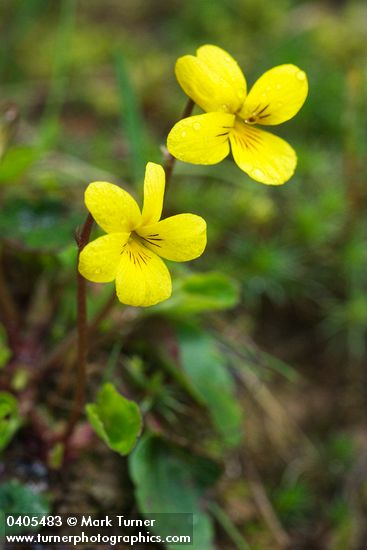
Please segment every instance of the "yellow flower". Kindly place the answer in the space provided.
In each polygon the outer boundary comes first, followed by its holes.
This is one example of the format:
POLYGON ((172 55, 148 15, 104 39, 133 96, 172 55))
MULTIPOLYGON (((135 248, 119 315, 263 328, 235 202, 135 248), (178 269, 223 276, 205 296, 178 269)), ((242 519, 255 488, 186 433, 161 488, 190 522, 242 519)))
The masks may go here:
POLYGON ((212 45, 204 45, 197 50, 197 56, 186 55, 178 59, 175 70, 178 81, 185 92, 206 114, 190 117, 182 120, 175 125, 168 136, 167 145, 169 152, 178 159, 195 164, 216 164, 228 155, 231 147, 233 157, 238 166, 252 178, 262 183, 277 185, 284 183, 293 175, 297 161, 296 153, 287 142, 271 133, 261 130, 253 125, 276 125, 292 118, 302 106, 308 93, 307 75, 295 65, 287 64, 274 67, 263 74, 254 85, 248 94, 245 77, 234 59, 226 52, 220 48, 212 45))
POLYGON ((162 166, 149 162, 146 168, 144 186, 144 201, 142 213, 131 195, 116 185, 105 182, 93 182, 87 188, 85 194, 85 203, 93 218, 107 234, 89 243, 81 252, 79 262, 79 272, 87 279, 93 282, 110 282, 115 280, 117 296, 122 303, 134 306, 151 306, 170 297, 172 288, 170 274, 162 258, 179 262, 192 260, 202 254, 206 245, 206 223, 203 218, 192 214, 179 214, 160 221, 162 211, 165 185, 165 174, 162 166))

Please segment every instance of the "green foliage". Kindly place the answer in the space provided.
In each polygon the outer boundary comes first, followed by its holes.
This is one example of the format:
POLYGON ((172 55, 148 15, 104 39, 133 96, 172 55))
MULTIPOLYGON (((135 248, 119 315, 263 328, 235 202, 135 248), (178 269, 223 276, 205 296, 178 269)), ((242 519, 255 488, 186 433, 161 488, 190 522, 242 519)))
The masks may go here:
POLYGON ((40 251, 55 251, 60 247, 69 243, 75 229, 76 225, 80 218, 69 211, 59 200, 43 198, 38 200, 32 200, 19 198, 8 202, 6 211, 1 213, 0 222, 0 230, 2 237, 18 241, 26 247, 40 251))
POLYGON ((211 418, 216 429, 221 436, 224 443, 230 447, 238 445, 242 437, 242 417, 241 408, 235 396, 234 389, 234 384, 223 356, 219 351, 215 341, 209 334, 190 326, 182 325, 178 329, 178 335, 181 363, 184 370, 189 379, 207 407, 211 418))
POLYGON ((63 459, 64 457, 64 445, 61 443, 56 443, 52 448, 50 451, 48 458, 48 463, 50 467, 57 470, 57 469, 61 468, 63 459))
POLYGON ((67 70, 71 59, 70 52, 70 44, 73 31, 76 5, 73 0, 64 0, 60 5, 58 26, 52 49, 54 53, 52 60, 52 77, 50 83, 50 87, 44 115, 41 137, 41 144, 46 147, 52 146, 58 137, 60 129, 60 113, 63 99, 66 93, 67 75, 67 70))
POLYGON ((329 510, 329 516, 334 528, 334 540, 331 546, 331 550, 343 550, 349 546, 357 527, 357 519, 353 513, 350 505, 345 498, 340 498, 331 503, 329 510))
POLYGON ((228 536, 233 542, 237 550, 251 550, 250 547, 246 541, 243 536, 233 523, 231 519, 222 508, 215 503, 210 503, 210 510, 220 525, 221 525, 228 536))
MULTIPOLYGON (((213 528, 210 518, 203 508, 201 500, 205 489, 211 486, 218 476, 218 470, 215 464, 206 459, 194 456, 190 453, 179 448, 157 436, 149 435, 142 438, 134 452, 129 457, 130 470, 135 486, 135 491, 140 510, 145 514, 160 513, 167 514, 164 525, 165 535, 185 530, 181 517, 168 514, 193 513, 195 518, 192 550, 213 550, 213 528)), ((174 549, 175 545, 168 545, 167 548, 174 549)))
MULTIPOLYGON (((4 514, 17 514, 36 515, 41 517, 50 513, 50 508, 47 500, 45 496, 35 492, 26 485, 23 484, 16 480, 11 480, 0 485, 0 511, 4 514)), ((6 526, 6 532, 9 534, 17 534, 26 531, 34 530, 38 528, 35 528, 15 525, 10 527, 6 526)), ((5 519, 1 513, 0 515, 0 521, 5 519)), ((0 524, 0 534, 2 531, 2 527, 0 524)))
POLYGON ((20 426, 22 422, 18 408, 18 404, 16 398, 12 395, 6 392, 0 392, 0 451, 2 451, 9 443, 20 426))
POLYGON ((323 443, 321 450, 321 456, 324 462, 324 467, 329 475, 329 481, 335 485, 335 481, 347 473, 351 468, 355 460, 356 452, 356 446, 354 441, 348 433, 338 432, 330 435, 323 443))
POLYGON ((4 329, 0 324, 0 369, 4 367, 11 356, 11 352, 6 343, 5 333, 4 329))
POLYGON ((163 312, 175 317, 190 316, 201 313, 228 309, 233 307, 239 302, 239 290, 238 286, 233 279, 222 273, 218 272, 209 272, 186 275, 176 282, 171 299, 156 306, 153 311, 163 312))
MULTIPOLYGON (((93 359, 102 366, 98 380, 128 382, 147 412, 168 437, 178 428, 189 446, 198 434, 184 425, 196 406, 201 413, 200 426, 208 421, 202 404, 209 410, 208 439, 214 434, 228 473, 218 492, 225 516, 216 515, 220 537, 223 530, 240 546, 241 542, 228 520, 250 536, 250 548, 264 549, 274 544, 260 518, 249 519, 247 497, 222 499, 229 476, 241 476, 231 450, 242 442, 241 409, 252 407, 251 400, 239 403, 226 361, 232 362, 238 376, 253 369, 269 399, 282 404, 288 397, 310 440, 317 441, 324 430, 334 433, 319 445, 320 458, 296 481, 283 481, 271 491, 287 453, 279 455, 256 421, 256 407, 250 409, 250 425, 259 448, 259 473, 269 445, 269 460, 262 480, 282 523, 301 544, 317 520, 331 548, 348 548, 359 527, 345 490, 358 452, 354 440, 365 411, 363 387, 367 328, 366 150, 367 134, 365 9, 364 2, 312 2, 249 0, 155 3, 132 0, 97 2, 14 0, 1 6, 3 44, 0 50, 1 101, 0 110, 0 236, 5 241, 1 263, 10 292, 20 309, 25 327, 41 280, 48 291, 29 335, 43 330, 37 345, 51 351, 75 323, 75 229, 84 218, 83 189, 92 180, 140 184, 145 160, 161 161, 160 148, 186 99, 173 74, 176 56, 192 53, 203 43, 215 43, 231 52, 244 70, 249 87, 264 70, 281 63, 296 63, 308 72, 311 93, 296 119, 279 127, 279 133, 294 146, 299 160, 295 176, 285 186, 274 188, 254 183, 228 159, 215 166, 193 166, 177 162, 165 202, 165 215, 191 211, 203 216, 208 222, 208 247, 201 258, 187 266, 170 266, 174 287, 171 299, 146 311, 115 310, 102 327, 93 359), (208 327, 215 325, 231 336, 225 356, 208 327), (9 132, 2 109, 13 102, 21 115, 9 132), (328 415, 309 405, 320 399, 337 414, 328 415), (145 329, 158 325, 157 338, 146 338, 145 329), (306 378, 308 391, 299 400, 299 388, 306 378), (201 330, 181 325, 197 322, 200 315, 201 330), (48 304, 55 313, 51 320, 45 313, 48 304)), ((212 546, 212 528, 203 507, 204 488, 198 479, 212 468, 205 462, 199 475, 187 452, 156 437, 143 439, 129 458, 140 509, 148 514, 150 500, 155 511, 183 509, 182 501, 202 519, 202 549, 212 546)), ((87 406, 91 424, 106 444, 125 455, 132 448, 142 425, 136 405, 104 386, 107 397, 87 406)), ((9 395, 0 415, 0 428, 7 444, 20 424, 15 399, 9 395)), ((112 285, 89 285, 88 315, 91 320, 113 289, 112 285)), ((295 446, 286 471, 294 473, 305 461, 302 446, 295 446)), ((20 365, 12 384, 20 392, 28 384, 28 364, 20 365)), ((0 328, 0 369, 12 357, 0 328)), ((60 447, 55 448, 50 460, 56 468, 61 462, 60 447)), ((52 373, 51 393, 59 383, 52 373)), ((13 453, 13 444, 4 453, 13 453)))
POLYGON ((41 153, 38 149, 26 146, 14 146, 8 150, 0 162, 0 184, 4 184, 11 185, 24 175, 34 162, 40 158, 41 153))
POLYGON ((286 484, 280 487, 274 492, 273 501, 277 512, 282 521, 288 526, 293 526, 304 522, 313 510, 314 503, 311 488, 300 481, 293 484, 286 484))
POLYGON ((97 399, 95 403, 86 405, 86 410, 88 419, 98 436, 113 450, 122 455, 128 455, 135 445, 142 428, 142 420, 140 410, 136 403, 125 398, 120 394, 117 391, 111 383, 106 383, 102 387, 98 394, 97 399))
POLYGON ((348 468, 352 465, 354 458, 356 449, 354 439, 350 435, 343 433, 338 433, 330 438, 328 446, 331 457, 342 465, 343 465, 343 468, 348 468))
POLYGON ((184 408, 177 395, 177 388, 168 385, 164 377, 164 368, 182 388, 197 401, 199 398, 195 392, 195 390, 187 380, 184 374, 178 369, 176 364, 162 360, 162 369, 155 372, 148 372, 145 363, 138 357, 133 356, 127 363, 125 367, 128 375, 134 385, 144 392, 144 398, 141 404, 141 409, 144 413, 152 410, 170 422, 174 421, 176 413, 180 413, 184 408))
POLYGON ((143 125, 137 101, 126 65, 126 61, 121 53, 116 54, 116 73, 118 85, 120 105, 122 130, 126 127, 126 131, 131 150, 132 164, 132 169, 134 177, 135 185, 138 185, 143 178, 144 174, 144 166, 149 159, 146 158, 144 143, 144 136, 143 125))

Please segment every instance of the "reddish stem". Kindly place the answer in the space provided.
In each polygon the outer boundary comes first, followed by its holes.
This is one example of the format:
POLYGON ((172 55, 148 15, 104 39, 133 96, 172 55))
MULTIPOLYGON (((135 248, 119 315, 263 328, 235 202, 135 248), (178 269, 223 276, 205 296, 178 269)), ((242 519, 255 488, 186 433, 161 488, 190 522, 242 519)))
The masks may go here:
POLYGON ((18 349, 19 340, 19 336, 18 332, 19 328, 19 319, 13 299, 9 291, 2 268, 2 258, 0 255, 0 310, 2 321, 7 335, 8 345, 15 356, 18 349))
MULTIPOLYGON (((170 184, 173 170, 176 160, 176 158, 167 151, 165 167, 164 166, 166 177, 166 191, 170 184)), ((181 120, 190 116, 193 110, 194 106, 194 101, 189 98, 186 104, 181 116, 179 120, 181 120)))
POLYGON ((73 405, 65 430, 57 439, 65 443, 69 440, 82 413, 85 401, 86 371, 88 340, 86 301, 86 279, 79 273, 78 266, 80 253, 89 241, 90 235, 94 221, 92 216, 89 213, 81 230, 76 236, 76 240, 78 248, 77 265, 77 321, 78 339, 77 354, 78 358, 77 365, 77 374, 76 387, 73 405))

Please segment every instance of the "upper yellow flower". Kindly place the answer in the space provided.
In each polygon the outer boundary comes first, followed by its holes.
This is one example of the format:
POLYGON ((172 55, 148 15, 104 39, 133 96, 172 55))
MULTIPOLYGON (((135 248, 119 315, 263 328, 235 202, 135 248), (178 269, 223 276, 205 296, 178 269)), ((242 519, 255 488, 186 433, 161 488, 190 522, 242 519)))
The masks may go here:
POLYGON ((178 59, 175 71, 179 83, 188 96, 207 113, 183 119, 175 125, 168 136, 167 145, 169 152, 178 159, 196 164, 215 164, 224 159, 229 153, 231 145, 233 157, 238 166, 255 180, 263 183, 276 185, 284 183, 293 175, 297 161, 296 154, 290 145, 282 139, 268 132, 259 129, 253 124, 274 125, 279 124, 293 117, 303 105, 308 92, 308 84, 306 74, 296 66, 291 64, 280 65, 265 72, 256 82, 248 94, 245 77, 235 60, 226 52, 217 46, 205 45, 197 49, 197 56, 186 55, 178 59))
POLYGON ((116 289, 119 300, 123 303, 134 306, 151 306, 170 297, 172 288, 170 274, 165 264, 160 257, 178 262, 191 260, 200 256, 204 251, 206 244, 206 223, 203 218, 192 214, 182 214, 173 216, 160 221, 162 211, 165 185, 165 174, 162 166, 149 162, 146 168, 144 186, 144 201, 142 213, 131 195, 116 185, 104 182, 94 182, 89 185, 85 193, 85 203, 94 219, 107 234, 89 243, 81 252, 79 260, 79 271, 87 279, 94 282, 110 282, 116 279, 116 289))

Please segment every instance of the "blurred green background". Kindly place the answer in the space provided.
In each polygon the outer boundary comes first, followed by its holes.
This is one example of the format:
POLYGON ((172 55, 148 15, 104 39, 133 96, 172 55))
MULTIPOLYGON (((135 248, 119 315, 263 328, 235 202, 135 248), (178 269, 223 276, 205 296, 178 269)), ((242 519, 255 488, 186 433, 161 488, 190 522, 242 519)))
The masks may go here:
MULTIPOLYGON (((251 181, 230 159, 209 167, 177 163, 165 206, 165 214, 191 212, 202 215, 208 222, 208 246, 204 256, 189 265, 170 265, 175 283, 173 298, 157 307, 130 314, 117 304, 92 345, 88 398, 92 401, 102 380, 113 380, 123 393, 139 402, 146 417, 146 433, 129 459, 112 459, 103 444, 74 462, 66 479, 73 498, 59 495, 60 473, 43 473, 35 482, 34 464, 46 464, 39 449, 28 445, 34 428, 25 424, 4 452, 5 463, 21 455, 29 470, 14 465, 1 467, 6 480, 0 488, 0 505, 14 478, 40 495, 46 493, 50 509, 136 510, 141 512, 191 509, 200 516, 197 549, 240 549, 301 548, 361 549, 366 547, 367 471, 366 418, 367 234, 367 128, 367 5, 364 1, 216 0, 155 2, 151 0, 8 0, 0 4, 0 194, 1 278, 8 286, 22 315, 22 330, 31 340, 28 351, 35 369, 40 354, 50 352, 75 323, 74 298, 75 229, 84 219, 83 191, 93 179, 119 183, 141 198, 145 162, 160 162, 167 133, 180 116, 186 100, 174 76, 175 59, 208 42, 223 47, 239 62, 250 86, 266 70, 280 63, 295 63, 308 73, 310 92, 305 105, 295 118, 274 130, 292 144, 298 155, 298 169, 291 181, 276 189, 251 181), (92 481, 99 475, 95 457, 112 468, 99 482, 104 499, 90 496, 92 481), (84 475, 90 482, 75 484, 84 475)), ((65 417, 72 385, 66 377, 54 371, 41 394, 39 413, 50 424, 65 417)), ((90 311, 92 315, 113 286, 90 285, 90 311)), ((0 334, 0 361, 4 378, 10 354, 4 330, 0 334)))

